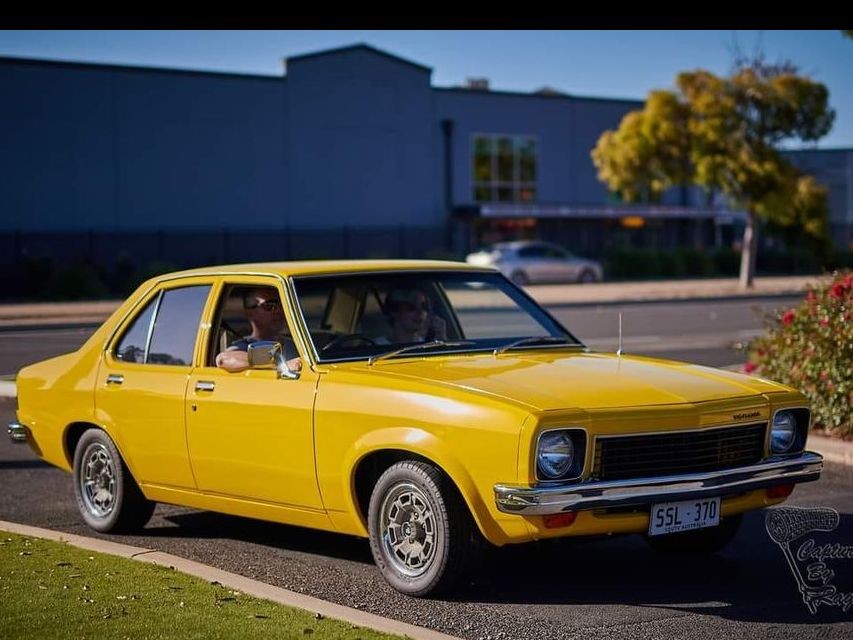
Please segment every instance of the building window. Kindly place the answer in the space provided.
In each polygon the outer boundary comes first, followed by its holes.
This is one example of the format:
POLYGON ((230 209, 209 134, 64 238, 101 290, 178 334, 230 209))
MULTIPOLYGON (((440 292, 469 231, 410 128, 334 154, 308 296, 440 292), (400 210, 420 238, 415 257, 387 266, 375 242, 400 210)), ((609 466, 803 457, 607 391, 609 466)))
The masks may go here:
POLYGON ((530 136, 517 136, 490 134, 474 134, 472 142, 472 174, 473 198, 475 202, 534 202, 536 198, 537 154, 537 139, 530 136))

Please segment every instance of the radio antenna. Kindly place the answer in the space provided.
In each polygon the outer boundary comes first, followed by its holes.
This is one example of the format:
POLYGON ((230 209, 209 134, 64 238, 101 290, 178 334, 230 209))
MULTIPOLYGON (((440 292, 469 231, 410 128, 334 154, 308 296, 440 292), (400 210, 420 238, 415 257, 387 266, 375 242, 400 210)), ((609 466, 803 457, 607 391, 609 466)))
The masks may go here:
POLYGON ((619 312, 619 334, 618 345, 617 356, 621 356, 623 352, 622 343, 622 333, 623 335, 622 326, 622 312, 619 312))

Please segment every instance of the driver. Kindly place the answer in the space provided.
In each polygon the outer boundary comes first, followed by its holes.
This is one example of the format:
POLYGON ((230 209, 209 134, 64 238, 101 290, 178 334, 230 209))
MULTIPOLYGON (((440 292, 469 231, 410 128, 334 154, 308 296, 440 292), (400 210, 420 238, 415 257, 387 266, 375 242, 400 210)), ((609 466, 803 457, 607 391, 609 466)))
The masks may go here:
MULTIPOLYGON (((216 366, 230 372, 239 372, 249 368, 248 355, 249 344, 260 341, 278 341, 282 346, 283 351, 288 357, 296 351, 289 336, 282 306, 277 289, 270 287, 254 287, 246 290, 243 295, 243 307, 244 313, 252 328, 251 334, 235 341, 224 351, 217 354, 215 361, 216 366)), ((287 366, 292 372, 300 371, 302 366, 301 359, 297 356, 287 359, 287 366)))

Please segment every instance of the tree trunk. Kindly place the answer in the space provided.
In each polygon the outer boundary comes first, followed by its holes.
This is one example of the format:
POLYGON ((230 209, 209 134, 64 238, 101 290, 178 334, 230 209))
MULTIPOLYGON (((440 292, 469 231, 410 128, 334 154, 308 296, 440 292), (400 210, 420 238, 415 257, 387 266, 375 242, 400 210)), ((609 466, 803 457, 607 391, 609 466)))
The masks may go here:
POLYGON ((752 288, 755 271, 756 257, 758 246, 758 217, 754 211, 749 211, 747 222, 745 229, 743 238, 739 282, 740 289, 747 289, 752 288))

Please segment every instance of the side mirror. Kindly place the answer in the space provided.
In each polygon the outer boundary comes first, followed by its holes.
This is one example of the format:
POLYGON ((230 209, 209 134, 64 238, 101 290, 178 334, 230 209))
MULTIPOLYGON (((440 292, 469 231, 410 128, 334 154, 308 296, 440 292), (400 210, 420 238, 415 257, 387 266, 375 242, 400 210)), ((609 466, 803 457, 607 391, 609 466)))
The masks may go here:
POLYGON ((299 373, 292 371, 288 368, 286 359, 281 347, 281 344, 275 341, 258 341, 248 345, 248 361, 250 368, 259 369, 273 369, 278 372, 279 378, 290 379, 298 379, 299 373))

